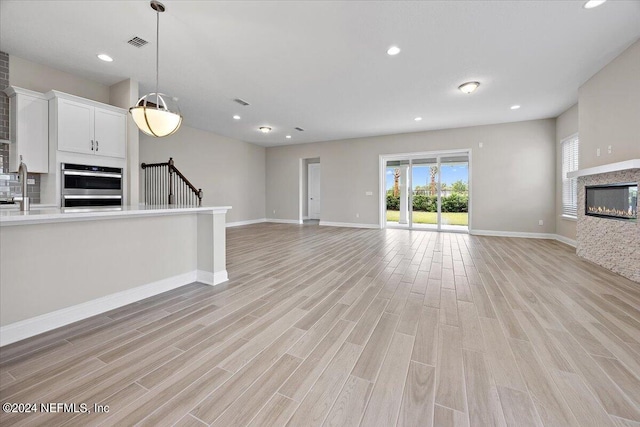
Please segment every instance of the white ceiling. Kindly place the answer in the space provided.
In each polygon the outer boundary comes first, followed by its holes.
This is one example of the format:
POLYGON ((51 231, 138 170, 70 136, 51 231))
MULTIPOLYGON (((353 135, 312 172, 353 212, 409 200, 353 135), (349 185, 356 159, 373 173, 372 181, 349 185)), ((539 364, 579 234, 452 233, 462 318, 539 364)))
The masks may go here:
MULTIPOLYGON (((215 1, 165 0, 166 12, 160 16, 160 91, 179 97, 186 124, 233 138, 269 146, 555 117, 577 101, 578 87, 640 37, 640 1, 610 1, 590 11, 582 8, 584 1, 215 1), (456 86, 471 79, 482 83, 473 95, 464 95, 456 86), (392 44, 403 50, 393 58, 385 53, 392 44), (256 129, 266 124, 274 130, 265 136, 256 129), (239 97, 252 104, 244 108, 232 101, 239 97), (509 107, 519 103, 523 108, 513 111, 509 107), (239 121, 233 120, 234 113, 243 116, 239 121), (293 130, 299 125, 305 132, 293 130)), ((129 77, 139 81, 142 94, 153 90, 155 83, 155 14, 147 1, 0 1, 0 50, 109 85, 129 77), (139 50, 125 42, 135 34, 151 42, 139 50), (104 52, 115 58, 111 64, 97 60, 96 54, 104 52)))

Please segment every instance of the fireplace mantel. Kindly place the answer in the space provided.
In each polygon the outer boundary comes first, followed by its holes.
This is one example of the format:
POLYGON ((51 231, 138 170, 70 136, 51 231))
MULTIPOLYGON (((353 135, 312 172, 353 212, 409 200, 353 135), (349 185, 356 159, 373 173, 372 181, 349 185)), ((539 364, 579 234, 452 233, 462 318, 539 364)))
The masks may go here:
POLYGON ((640 159, 633 159, 630 160, 614 163, 583 169, 567 173, 567 178, 572 178, 586 176, 619 171, 631 169, 640 169, 640 159))

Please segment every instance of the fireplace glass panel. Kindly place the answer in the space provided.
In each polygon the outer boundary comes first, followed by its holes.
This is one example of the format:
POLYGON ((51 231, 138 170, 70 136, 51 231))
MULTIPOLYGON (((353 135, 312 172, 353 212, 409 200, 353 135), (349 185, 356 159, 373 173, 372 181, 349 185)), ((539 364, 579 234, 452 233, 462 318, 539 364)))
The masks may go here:
POLYGON ((586 186, 586 198, 585 215, 624 220, 637 220, 638 207, 638 183, 626 183, 624 184, 618 184, 594 186, 586 186))

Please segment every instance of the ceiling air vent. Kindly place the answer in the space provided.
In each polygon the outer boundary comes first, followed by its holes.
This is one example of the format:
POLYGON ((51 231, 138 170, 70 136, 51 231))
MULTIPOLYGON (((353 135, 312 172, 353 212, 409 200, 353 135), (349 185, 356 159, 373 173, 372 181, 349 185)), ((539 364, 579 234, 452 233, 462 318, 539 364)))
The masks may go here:
POLYGON ((243 106, 248 106, 251 105, 247 102, 239 98, 237 98, 233 101, 243 106))
POLYGON ((140 37, 135 36, 126 42, 129 44, 135 47, 139 48, 144 46, 149 43, 148 42, 140 37))
POLYGON ((304 131, 304 129, 300 127, 295 127, 295 130, 300 131, 304 131))

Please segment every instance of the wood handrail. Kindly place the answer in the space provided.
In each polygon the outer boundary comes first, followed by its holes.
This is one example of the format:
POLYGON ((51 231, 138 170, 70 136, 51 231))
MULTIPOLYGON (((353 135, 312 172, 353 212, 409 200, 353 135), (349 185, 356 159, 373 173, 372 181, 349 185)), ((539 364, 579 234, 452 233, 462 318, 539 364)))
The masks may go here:
POLYGON ((172 171, 176 173, 191 189, 196 194, 202 191, 201 189, 197 189, 177 168, 172 164, 170 164, 169 167, 170 171, 172 171))
POLYGON ((148 168, 149 167, 168 166, 169 164, 169 162, 165 162, 161 163, 149 163, 151 164, 143 163, 141 164, 141 168, 144 169, 148 168))

